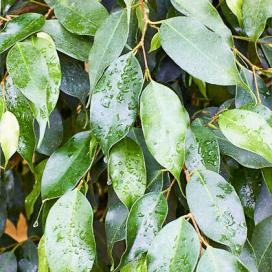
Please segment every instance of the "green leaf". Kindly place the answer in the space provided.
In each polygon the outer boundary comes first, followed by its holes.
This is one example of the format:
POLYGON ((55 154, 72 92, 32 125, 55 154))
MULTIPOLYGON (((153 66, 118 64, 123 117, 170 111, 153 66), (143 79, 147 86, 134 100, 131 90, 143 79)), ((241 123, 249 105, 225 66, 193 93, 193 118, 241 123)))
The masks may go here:
POLYGON ((258 269, 259 271, 264 272, 270 272, 272 269, 272 217, 268 217, 259 223, 255 228, 252 238, 252 245, 255 251, 257 261, 258 269))
POLYGON ((248 267, 250 272, 258 272, 257 268, 256 259, 255 253, 252 246, 249 242, 248 239, 243 249, 241 255, 240 253, 239 259, 248 267))
POLYGON ((189 119, 186 111, 182 105, 177 95, 172 90, 165 86, 154 81, 150 81, 152 82, 145 88, 141 97, 140 106, 140 114, 142 125, 142 127, 146 143, 149 150, 154 157, 160 164, 171 172, 178 181, 185 158, 185 137, 189 119))
POLYGON ((189 272, 194 271, 196 266, 200 252, 200 242, 197 234, 192 226, 184 218, 179 218, 167 224, 158 234, 153 241, 148 252, 147 258, 148 266, 148 272, 160 271, 160 272, 177 271, 189 272))
POLYGON ((191 17, 197 20, 202 24, 213 31, 218 35, 222 37, 227 43, 231 45, 233 44, 231 31, 227 28, 216 9, 209 0, 194 0, 193 2, 189 2, 186 0, 171 0, 171 2, 176 9, 183 14, 189 17, 191 17))
POLYGON ((270 167, 271 168, 266 168, 262 169, 262 174, 267 187, 271 194, 272 192, 272 168, 270 167))
POLYGON ((5 109, 5 103, 4 99, 0 96, 0 121, 4 113, 5 109))
POLYGON ((266 160, 262 157, 256 154, 246 150, 240 148, 234 145, 230 142, 228 140, 222 133, 219 129, 213 131, 217 138, 218 144, 219 142, 220 152, 223 154, 231 157, 242 165, 249 168, 258 169, 266 167, 271 167, 272 165, 266 160))
POLYGON ((220 166, 220 159, 219 146, 216 138, 214 134, 208 128, 204 127, 200 120, 198 119, 191 124, 191 130, 188 130, 186 138, 186 158, 185 163, 186 167, 189 171, 193 171, 195 169, 203 170, 207 169, 215 172, 219 172, 220 166))
POLYGON ((87 0, 89 1, 81 0, 44 0, 51 8, 54 8, 54 12, 60 23, 69 31, 76 34, 81 35, 94 35, 96 31, 109 14, 106 9, 99 1, 95 0, 87 0))
POLYGON ((150 53, 156 50, 161 47, 160 38, 160 34, 158 31, 152 38, 149 51, 148 53, 150 53))
POLYGON ((199 262, 196 272, 205 272, 209 271, 218 272, 225 272, 229 271, 234 272, 250 272, 248 268, 235 256, 225 250, 208 247, 204 254, 202 256, 199 262))
POLYGON ((127 265, 126 266, 121 268, 120 272, 148 272, 147 270, 146 257, 144 256, 139 259, 135 261, 131 262, 127 265))
POLYGON ((48 199, 58 197, 62 195, 66 192, 72 189, 77 183, 81 179, 91 166, 95 155, 97 144, 95 139, 91 137, 89 130, 85 132, 81 132, 75 135, 71 138, 61 147, 52 154, 48 160, 42 177, 41 193, 43 199, 48 199))
POLYGON ((269 0, 244 0, 243 7, 243 22, 245 31, 247 35, 255 41, 258 39, 264 30, 266 23, 266 22, 268 18, 272 17, 272 8, 271 1, 269 0))
POLYGON ((82 61, 87 61, 88 57, 92 44, 87 37, 83 36, 79 36, 68 31, 57 21, 59 20, 46 20, 45 24, 41 30, 49 34, 53 39, 55 43, 57 50, 71 57, 82 61))
POLYGON ((128 33, 127 10, 122 10, 124 11, 117 12, 110 15, 101 26, 97 32, 94 38, 94 43, 89 55, 89 67, 90 87, 90 91, 92 94, 95 90, 95 87, 102 75, 104 71, 121 53, 127 41, 128 37, 128 33), (110 34, 109 29, 111 29, 110 34))
POLYGON ((34 13, 27 13, 19 16, 8 22, 0 33, 0 54, 2 53, 11 47, 17 42, 22 40, 26 38, 32 34, 39 31, 45 22, 45 18, 42 15, 34 13))
POLYGON ((40 194, 41 190, 41 182, 43 173, 47 160, 44 160, 38 164, 35 168, 35 183, 31 192, 26 196, 25 201, 25 209, 28 220, 32 214, 34 210, 34 206, 40 194))
POLYGON ((265 37, 259 40, 261 43, 261 47, 264 54, 269 65, 269 67, 272 67, 272 50, 271 43, 271 39, 268 35, 268 37, 265 37))
POLYGON ((108 156, 109 151, 112 146, 123 138, 128 132, 135 120, 137 115, 138 102, 143 83, 143 77, 140 65, 135 57, 131 52, 118 58, 110 65, 97 85, 92 97, 90 112, 90 119, 92 132, 97 138, 103 150, 104 154, 108 156))
POLYGON ((164 50, 174 61, 174 62, 191 75, 199 79, 212 84, 223 85, 236 85, 241 81, 235 63, 235 58, 228 44, 219 36, 216 33, 209 30, 195 19, 188 17, 176 17, 167 20, 162 23, 160 30, 161 43, 164 50))
POLYGON ((247 238, 247 229, 242 206, 240 201, 232 185, 225 181, 223 177, 216 173, 208 170, 204 170, 202 171, 195 171, 186 187, 186 192, 187 200, 190 210, 194 216, 200 228, 206 236, 219 243, 229 246, 234 253, 239 253, 241 250, 247 238))
POLYGON ((15 254, 11 251, 10 252, 2 253, 0 256, 0 271, 7 272, 17 272, 17 262, 15 254))
POLYGON ((38 271, 41 272, 49 272, 49 269, 46 255, 45 248, 45 236, 43 235, 39 242, 38 249, 38 271))
POLYGON ((19 140, 19 133, 20 127, 19 129, 19 124, 14 114, 8 111, 6 111, 3 115, 0 121, 0 141, 1 147, 3 151, 5 159, 5 167, 6 167, 9 160, 15 152, 16 152, 19 140))
POLYGON ((8 110, 14 114, 18 121, 20 127, 20 131, 19 140, 17 148, 18 153, 27 161, 33 172, 34 169, 32 159, 35 148, 34 120, 34 117, 29 103, 19 90, 15 87, 10 77, 9 76, 6 83, 5 94, 6 102, 8 110))
POLYGON ((232 12, 234 14, 235 14, 238 20, 240 26, 242 26, 243 22, 243 15, 242 11, 243 3, 247 1, 248 0, 226 0, 226 3, 229 8, 232 12))
POLYGON ((144 253, 148 251, 152 242, 160 229, 161 229, 162 225, 165 220, 168 210, 167 202, 162 193, 153 192, 145 195, 136 201, 132 207, 128 216, 127 222, 126 233, 126 250, 121 260, 120 265, 124 266, 130 262, 135 260, 140 257, 144 253))
POLYGON ((122 202, 130 209, 133 203, 140 197, 144 195, 146 187, 146 171, 144 157, 141 148, 137 143, 130 139, 126 137, 118 143, 111 149, 109 159, 109 173, 114 190, 117 195, 122 202))
POLYGON ((261 156, 271 163, 272 163, 272 138, 269 136, 272 135, 272 128, 264 118, 260 115, 254 112, 246 110, 234 109, 222 113, 219 117, 219 125, 221 130, 227 139, 234 145, 252 152, 257 154, 261 156))
POLYGON ((45 249, 50 271, 54 272, 69 271, 90 271, 93 265, 96 254, 96 246, 93 231, 93 212, 91 206, 83 194, 76 189, 67 193, 60 198, 51 209, 47 218, 45 232, 45 249))

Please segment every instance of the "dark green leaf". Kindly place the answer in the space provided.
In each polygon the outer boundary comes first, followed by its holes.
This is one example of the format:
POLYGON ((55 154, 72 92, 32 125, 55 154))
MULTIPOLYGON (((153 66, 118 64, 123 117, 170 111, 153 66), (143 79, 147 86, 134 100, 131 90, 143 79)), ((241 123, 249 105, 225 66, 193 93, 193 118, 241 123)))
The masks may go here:
POLYGON ((272 168, 266 168, 262 169, 262 171, 263 177, 267 187, 271 194, 272 192, 272 168))
POLYGON ((17 272, 17 262, 15 254, 11 251, 12 252, 7 252, 0 255, 0 271, 5 272, 17 272))

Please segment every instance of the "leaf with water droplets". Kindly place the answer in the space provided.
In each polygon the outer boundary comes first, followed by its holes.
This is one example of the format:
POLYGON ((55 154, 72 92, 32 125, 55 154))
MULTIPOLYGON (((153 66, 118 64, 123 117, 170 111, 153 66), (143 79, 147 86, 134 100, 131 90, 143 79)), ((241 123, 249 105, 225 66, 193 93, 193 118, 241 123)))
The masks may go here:
POLYGON ((94 38, 94 42, 89 55, 89 69, 90 85, 90 89, 91 95, 94 90, 97 83, 101 77, 104 71, 121 53, 127 41, 128 35, 128 31, 127 10, 123 9, 125 10, 114 13, 109 16, 98 30, 94 38), (111 31, 109 36, 109 28, 111 31), (100 45, 103 44, 103 46, 100 45))
POLYGON ((20 127, 20 131, 19 140, 17 148, 18 153, 27 161, 33 172, 34 169, 32 159, 34 153, 35 147, 34 121, 34 117, 29 103, 23 95, 14 85, 10 77, 9 76, 6 83, 5 94, 6 102, 8 110, 14 114, 18 121, 20 127))
POLYGON ((11 251, 3 253, 0 256, 0 271, 5 272, 17 272, 17 262, 15 254, 11 251))
POLYGON ((160 31, 161 43, 164 50, 174 61, 178 65, 192 76, 204 81, 212 84, 223 85, 235 85, 240 84, 241 80, 235 63, 235 59, 230 47, 218 34, 208 29, 194 18, 188 17, 175 17, 164 21, 161 26, 160 31))
POLYGON ((191 272, 195 269, 198 259, 200 252, 200 242, 197 234, 192 226, 184 218, 179 218, 167 224, 158 234, 153 241, 148 252, 147 256, 148 268, 148 272, 154 272, 158 271, 163 272, 173 271, 191 272))
POLYGON ((222 113, 219 117, 219 126, 221 130, 227 139, 234 145, 252 152, 257 154, 261 156, 271 163, 272 163, 272 138, 270 137, 272 134, 272 128, 269 124, 260 114, 247 110, 233 109, 222 113))
POLYGON ((197 20, 208 28, 215 32, 218 35, 224 38, 225 41, 231 45, 233 44, 231 31, 227 28, 215 7, 212 4, 209 0, 195 0, 192 2, 185 0, 171 0, 171 2, 176 9, 183 14, 189 17, 195 18, 197 20))
POLYGON ((17 42, 22 40, 26 38, 32 34, 40 30, 44 23, 45 23, 45 19, 42 15, 35 13, 26 13, 14 18, 14 19, 8 22, 0 33, 0 54, 11 47, 12 46, 17 42))
POLYGON ((252 238, 252 245, 255 251, 258 268, 259 271, 264 272, 271 272, 272 268, 272 216, 267 218, 262 221, 255 227, 252 238))
POLYGON ((125 137, 111 149, 109 159, 109 164, 108 168, 114 191, 122 202, 130 209, 132 205, 139 197, 143 196, 146 188, 146 171, 144 158, 143 153, 140 146, 135 142, 129 138, 125 137))
POLYGON ((91 271, 96 255, 96 246, 93 231, 93 211, 91 206, 83 194, 76 189, 71 191, 62 196, 54 205, 49 212, 46 222, 45 233, 45 249, 50 271, 54 272, 69 271, 91 271))
POLYGON ((145 195, 136 201, 132 207, 128 216, 127 222, 126 233, 126 250, 122 257, 122 258, 118 267, 124 266, 130 262, 135 260, 141 256, 141 255, 149 250, 151 244, 158 232, 159 232, 166 217, 168 210, 167 202, 162 193, 153 192, 145 195))
POLYGON ((219 146, 215 135, 211 132, 209 128, 204 127, 200 119, 196 119, 191 125, 191 130, 188 130, 186 138, 186 148, 185 163, 186 167, 189 171, 193 171, 195 169, 203 170, 207 169, 215 172, 219 172, 220 166, 220 159, 219 146))
POLYGON ((57 21, 59 20, 54 20, 50 19, 52 20, 46 20, 45 24, 41 30, 49 34, 53 39, 55 43, 57 50, 73 58, 78 60, 85 61, 89 58, 88 57, 92 44, 90 40, 85 36, 79 36, 68 31, 57 21))
POLYGON ((115 60, 108 68, 98 83, 92 96, 90 112, 90 120, 92 132, 98 140, 105 155, 108 156, 109 151, 112 146, 123 138, 129 131, 137 116, 138 102, 143 83, 143 78, 141 68, 136 58, 131 52, 115 60))
POLYGON ((67 191, 72 189, 87 171, 91 166, 94 159, 95 154, 97 145, 96 141, 91 135, 89 131, 85 131, 76 134, 71 138, 61 147, 54 152, 49 158, 44 171, 42 178, 41 193, 43 199, 53 198, 58 197, 62 195, 67 191))
POLYGON ((205 272, 209 271, 216 272, 229 272, 227 271, 236 272, 250 272, 250 271, 237 257, 233 255, 229 252, 224 250, 210 247, 209 246, 202 256, 197 267, 197 268, 196 272, 205 272))
POLYGON ((7 166, 8 161, 15 152, 16 152, 19 140, 19 133, 20 127, 19 129, 19 124, 14 114, 8 111, 6 111, 2 116, 1 120, 0 121, 0 141, 1 147, 3 151, 5 159, 5 166, 7 166))
POLYGON ((152 81, 144 90, 140 102, 140 114, 142 125, 142 127, 146 143, 149 150, 154 157, 160 164, 171 172, 178 181, 183 166, 185 154, 185 137, 189 119, 188 115, 185 109, 182 105, 177 95, 172 90, 165 86, 154 81, 152 81))
POLYGON ((200 228, 206 236, 219 243, 229 246, 233 253, 239 253, 241 250, 247 238, 247 229, 242 205, 232 185, 227 182, 223 177, 216 173, 208 170, 204 170, 200 171, 196 170, 192 176, 186 188, 186 192, 187 200, 190 210, 194 216, 200 228))
POLYGON ((95 0, 44 0, 52 8, 54 8, 54 12, 60 23, 69 31, 76 34, 81 35, 94 35, 96 31, 109 14, 106 9, 99 1, 95 0))

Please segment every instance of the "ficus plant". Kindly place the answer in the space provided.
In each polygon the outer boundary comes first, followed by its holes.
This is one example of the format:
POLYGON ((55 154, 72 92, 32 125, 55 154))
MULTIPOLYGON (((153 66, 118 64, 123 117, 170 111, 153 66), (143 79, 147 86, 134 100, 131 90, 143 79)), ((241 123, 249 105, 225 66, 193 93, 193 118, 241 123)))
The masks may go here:
POLYGON ((0 6, 0 94, 0 174, 0 272, 87 272, 91 271, 154 272, 272 272, 272 18, 272 0, 25 0, 2 0, 0 6))

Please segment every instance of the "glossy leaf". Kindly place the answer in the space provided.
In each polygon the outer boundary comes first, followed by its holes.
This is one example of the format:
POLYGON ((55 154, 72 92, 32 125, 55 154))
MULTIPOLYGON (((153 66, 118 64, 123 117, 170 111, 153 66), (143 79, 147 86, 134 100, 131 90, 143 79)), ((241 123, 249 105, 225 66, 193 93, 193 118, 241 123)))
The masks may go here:
POLYGON ((162 24, 160 30, 161 43, 164 50, 174 61, 174 62, 191 75, 208 83, 220 85, 234 85, 240 82, 238 71, 235 64, 235 60, 231 50, 227 43, 219 36, 215 33, 209 30, 195 19, 188 17, 177 17, 166 20, 162 24))
POLYGON ((17 272, 17 262, 15 254, 12 252, 5 252, 7 253, 2 253, 0 256, 0 271, 7 272, 17 272))
POLYGON ((45 248, 45 237, 44 234, 40 240, 38 247, 38 271, 41 272, 49 272, 49 269, 46 255, 45 248))
POLYGON ((219 125, 221 130, 228 140, 235 145, 239 147, 255 153, 261 156, 271 163, 272 163, 272 140, 270 136, 272 132, 272 128, 264 118, 260 115, 254 112, 249 111, 245 110, 233 109, 220 114, 219 121, 219 125))
POLYGON ((82 61, 87 61, 88 57, 92 44, 87 37, 81 36, 71 33, 64 28, 58 21, 59 20, 46 20, 45 24, 44 25, 41 30, 49 34, 53 39, 55 43, 57 50, 71 57, 82 61))
POLYGON ((195 169, 203 170, 207 169, 215 172, 219 172, 220 164, 220 159, 219 146, 216 138, 214 134, 207 128, 203 126, 200 120, 195 120, 191 126, 191 130, 187 131, 186 144, 186 158, 185 163, 186 167, 189 171, 193 171, 195 169))
POLYGON ((258 39, 264 30, 266 22, 269 17, 272 17, 272 8, 271 1, 269 0, 257 0, 259 1, 251 0, 244 0, 243 9, 243 15, 244 13, 243 20, 244 28, 247 35, 255 41, 258 39))
POLYGON ((234 14, 235 14, 238 20, 240 25, 242 25, 243 21, 243 15, 242 8, 245 1, 246 3, 246 0, 226 0, 226 3, 229 8, 232 12, 234 14))
POLYGON ((92 268, 96 254, 96 246, 94 237, 92 223, 93 225, 93 213, 92 208, 83 194, 76 189, 65 194, 54 204, 49 213, 47 219, 45 231, 45 249, 50 271, 54 272, 67 271, 88 271, 92 268))
POLYGON ((156 160, 173 174, 178 181, 185 157, 185 137, 188 124, 188 115, 176 94, 172 90, 161 84, 152 81, 144 90, 140 102, 140 114, 142 125, 142 127, 146 143, 149 150, 156 160))
POLYGON ((219 272, 250 272, 250 271, 238 258, 227 251, 210 247, 208 247, 208 248, 200 259, 196 272, 204 272, 208 271, 219 272))
POLYGON ((171 0, 171 2, 176 9, 180 12, 185 15, 196 19, 208 28, 215 32, 217 34, 225 39, 225 41, 231 45, 233 43, 230 30, 226 26, 220 16, 216 9, 209 0, 196 0, 192 3, 185 0, 171 0))
POLYGON ((139 98, 143 82, 142 72, 138 61, 132 53, 128 53, 128 54, 121 56, 110 65, 99 82, 92 96, 90 115, 91 128, 92 132, 98 140, 105 155, 107 155, 111 147, 125 136, 134 122, 136 118, 139 98))
POLYGON ((5 158, 5 166, 7 166, 8 161, 15 152, 16 152, 19 141, 19 133, 20 127, 19 129, 19 124, 14 114, 8 111, 6 111, 3 115, 0 121, 0 144, 4 154, 5 158))
POLYGON ((195 171, 186 187, 186 192, 187 200, 190 210, 194 216, 200 228, 204 233, 208 237, 215 241, 223 244, 229 246, 234 253, 239 253, 241 250, 246 240, 247 234, 247 229, 242 206, 240 201, 232 185, 225 181, 226 180, 217 173, 207 170, 195 171), (198 206, 200 202, 202 206, 198 206))
POLYGON ((272 267, 272 217, 268 217, 259 223, 256 227, 253 234, 252 239, 252 245, 255 251, 257 261, 258 269, 258 270, 263 272, 267 272, 271 271, 272 267))
POLYGON ((143 196, 146 188, 146 171, 144 158, 143 153, 139 145, 132 140, 128 138, 124 138, 111 149, 109 159, 109 165, 108 167, 110 176, 114 191, 122 202, 129 208, 130 208, 135 201, 140 197, 143 196))
POLYGON ((108 13, 104 6, 97 0, 91 0, 87 1, 83 0, 46 0, 45 2, 50 5, 51 8, 54 8, 54 12, 60 23, 69 31, 76 34, 81 35, 94 35, 98 28, 108 15, 108 13))
POLYGON ((26 38, 32 34, 39 31, 45 22, 45 18, 41 15, 36 13, 27 13, 19 16, 8 22, 0 33, 0 54, 2 53, 11 47, 17 42, 22 40, 26 38))
POLYGON ((136 201, 132 207, 128 216, 127 222, 126 233, 126 250, 121 260, 121 264, 125 265, 134 260, 138 258, 144 253, 148 251, 153 240, 161 228, 164 221, 168 212, 167 201, 161 193, 148 193, 136 201))
POLYGON ((96 150, 97 145, 96 140, 92 138, 90 133, 91 132, 87 131, 76 134, 71 138, 61 147, 52 154, 48 160, 42 177, 41 192, 43 199, 53 198, 58 197, 62 195, 66 192, 72 189, 87 171, 92 164, 96 150))
POLYGON ((154 51, 161 47, 160 39, 160 35, 158 31, 153 37, 151 41, 149 52, 149 53, 154 51))
POLYGON ((151 245, 147 255, 148 269, 149 272, 162 271, 160 272, 176 271, 180 271, 189 272, 194 271, 197 263, 200 252, 200 244, 198 236, 193 227, 185 219, 179 218, 167 224, 158 234, 153 241, 151 245))
POLYGON ((7 107, 9 111, 13 113, 17 119, 19 124, 20 130, 19 140, 17 148, 18 153, 27 161, 32 170, 34 169, 33 166, 32 159, 35 148, 34 120, 34 117, 29 103, 23 95, 14 85, 11 79, 12 78, 8 78, 6 85, 5 91, 5 95, 7 107))
POLYGON ((123 10, 122 12, 117 12, 110 15, 101 26, 97 32, 94 38, 94 43, 89 55, 89 66, 90 88, 90 92, 93 93, 96 85, 101 77, 104 71, 121 53, 127 41, 128 35, 128 30, 127 11, 123 10), (109 34, 109 29, 111 30, 109 34), (103 44, 103 46, 100 45, 103 44))

